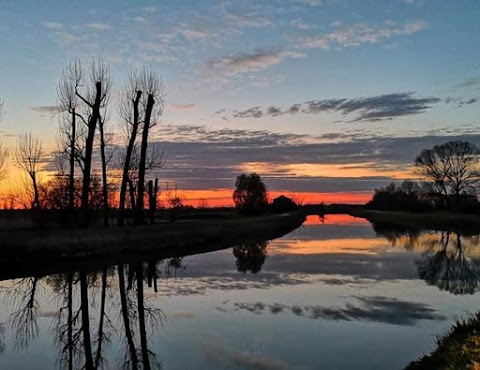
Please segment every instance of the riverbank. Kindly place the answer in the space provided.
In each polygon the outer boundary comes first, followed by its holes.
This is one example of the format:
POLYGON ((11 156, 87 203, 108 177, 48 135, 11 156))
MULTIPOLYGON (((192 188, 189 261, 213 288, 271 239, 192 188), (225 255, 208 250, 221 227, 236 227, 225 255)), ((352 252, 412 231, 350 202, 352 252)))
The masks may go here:
POLYGON ((0 232, 0 279, 19 277, 25 272, 42 274, 60 272, 65 264, 75 264, 88 265, 115 261, 128 263, 135 259, 176 257, 227 248, 246 241, 261 241, 274 239, 282 236, 301 226, 305 220, 305 215, 300 211, 291 213, 229 219, 207 220, 187 220, 164 224, 147 225, 138 227, 130 226, 109 228, 75 229, 42 229, 4 230, 0 232))
POLYGON ((360 210, 356 209, 348 212, 353 217, 364 218, 373 223, 386 223, 405 226, 417 229, 429 229, 433 230, 458 232, 464 234, 480 234, 480 216, 471 214, 463 214, 448 212, 435 212, 423 213, 401 212, 378 211, 372 210, 360 210))

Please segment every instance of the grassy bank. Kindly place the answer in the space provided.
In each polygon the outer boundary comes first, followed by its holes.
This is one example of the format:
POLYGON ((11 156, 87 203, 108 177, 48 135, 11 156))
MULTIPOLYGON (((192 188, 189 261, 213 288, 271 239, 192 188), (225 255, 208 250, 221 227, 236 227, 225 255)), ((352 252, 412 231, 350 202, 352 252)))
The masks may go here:
POLYGON ((459 232, 463 234, 480 234, 480 216, 476 215, 447 212, 414 213, 408 212, 396 212, 365 210, 350 210, 349 214, 355 217, 365 218, 371 222, 378 223, 387 223, 406 226, 418 229, 429 229, 443 231, 450 231, 459 232))
POLYGON ((480 341, 480 314, 477 314, 470 319, 463 321, 457 322, 446 336, 437 340, 438 348, 429 355, 426 355, 408 365, 404 370, 420 370, 435 369, 439 370, 476 369, 480 369, 480 348, 478 344, 480 341))
POLYGON ((152 257, 165 258, 205 252, 226 248, 245 241, 269 240, 282 236, 299 227, 305 220, 304 214, 299 212, 284 214, 214 220, 188 220, 167 224, 159 224, 136 227, 131 226, 110 228, 74 229, 56 229, 52 230, 42 229, 4 230, 0 231, 0 279, 21 276, 21 272, 59 272, 66 263, 96 262, 101 261, 106 264, 120 261, 130 262, 134 258, 144 259, 152 257))

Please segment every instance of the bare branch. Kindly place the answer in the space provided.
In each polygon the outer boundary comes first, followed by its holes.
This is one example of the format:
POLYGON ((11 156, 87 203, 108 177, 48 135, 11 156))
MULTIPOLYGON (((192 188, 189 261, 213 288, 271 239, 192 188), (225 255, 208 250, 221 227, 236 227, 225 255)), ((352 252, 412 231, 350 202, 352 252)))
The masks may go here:
POLYGON ((30 132, 25 132, 18 135, 17 140, 17 147, 15 153, 14 160, 17 166, 25 171, 28 175, 32 183, 34 195, 32 206, 32 208, 39 208, 39 200, 37 176, 43 152, 41 144, 38 138, 34 137, 30 132))
POLYGON ((0 182, 6 178, 7 176, 6 166, 7 166, 8 153, 7 149, 3 147, 3 144, 0 140, 0 182))

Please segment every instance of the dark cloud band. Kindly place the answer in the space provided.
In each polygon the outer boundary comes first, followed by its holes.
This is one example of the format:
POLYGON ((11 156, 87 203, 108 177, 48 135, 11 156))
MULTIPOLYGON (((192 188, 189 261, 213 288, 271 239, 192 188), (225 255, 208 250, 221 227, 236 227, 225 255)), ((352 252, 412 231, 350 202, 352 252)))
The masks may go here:
MULTIPOLYGON (((243 110, 235 110, 232 117, 239 118, 260 118, 266 116, 274 117, 282 115, 294 115, 299 113, 306 114, 333 113, 337 112, 344 116, 354 115, 350 121, 367 121, 390 120, 394 118, 419 114, 423 113, 429 109, 435 104, 442 100, 436 97, 416 97, 414 92, 408 92, 404 93, 398 93, 386 94, 370 97, 364 97, 352 99, 335 99, 313 100, 294 104, 287 108, 281 107, 271 106, 267 108, 262 108, 258 106, 243 110)), ((466 102, 464 104, 472 104, 477 100, 466 102)))

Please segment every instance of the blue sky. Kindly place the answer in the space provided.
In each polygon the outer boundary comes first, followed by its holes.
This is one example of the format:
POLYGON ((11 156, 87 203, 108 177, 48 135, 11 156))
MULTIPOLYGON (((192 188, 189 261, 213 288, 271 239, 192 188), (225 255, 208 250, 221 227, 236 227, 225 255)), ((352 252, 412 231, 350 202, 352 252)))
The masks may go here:
MULTIPOLYGON (((52 146, 58 120, 47 113, 56 103, 56 87, 63 67, 74 57, 88 62, 93 57, 102 59, 110 66, 113 82, 113 92, 119 92, 130 67, 148 64, 161 74, 167 87, 166 108, 162 122, 157 128, 157 141, 209 142, 224 129, 233 131, 234 140, 246 140, 261 136, 257 132, 288 135, 288 145, 296 145, 291 135, 302 135, 303 143, 350 141, 355 142, 361 139, 428 137, 427 141, 419 141, 413 151, 430 141, 430 136, 462 136, 477 135, 480 127, 480 3, 476 1, 393 0, 389 1, 306 0, 232 1, 20 1, 2 0, 0 7, 0 39, 3 49, 0 59, 0 95, 5 101, 7 114, 0 126, 7 140, 21 130, 30 129, 52 146)), ((292 158, 291 163, 304 163, 302 158, 292 158)), ((238 168, 242 168, 243 158, 238 158, 238 168)), ((177 153, 171 147, 174 164, 177 153)), ((267 162, 260 156, 256 162, 267 162)))

